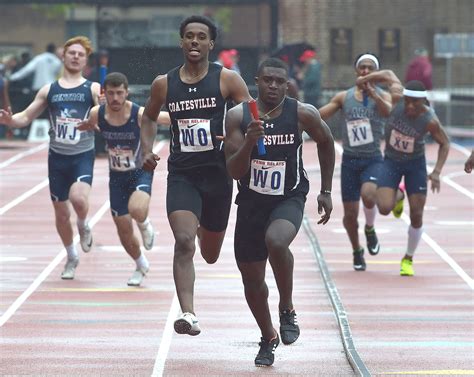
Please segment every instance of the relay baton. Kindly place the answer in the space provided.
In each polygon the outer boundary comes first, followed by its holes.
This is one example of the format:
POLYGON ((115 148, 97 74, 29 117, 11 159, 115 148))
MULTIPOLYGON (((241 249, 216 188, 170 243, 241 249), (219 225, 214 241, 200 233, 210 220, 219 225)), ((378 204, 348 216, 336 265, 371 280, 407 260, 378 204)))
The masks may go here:
POLYGON ((103 94, 105 90, 104 85, 105 77, 107 76, 107 72, 108 68, 106 65, 100 65, 99 72, 99 79, 101 87, 101 94, 103 94))
MULTIPOLYGON (((251 113, 254 120, 258 120, 259 118, 258 109, 256 100, 250 100, 248 103, 249 108, 251 113)), ((265 155, 266 151, 264 143, 262 136, 261 138, 259 138, 257 142, 258 154, 261 155, 265 155)))
POLYGON ((368 106, 368 96, 366 92, 364 90, 363 95, 363 106, 366 107, 368 106))

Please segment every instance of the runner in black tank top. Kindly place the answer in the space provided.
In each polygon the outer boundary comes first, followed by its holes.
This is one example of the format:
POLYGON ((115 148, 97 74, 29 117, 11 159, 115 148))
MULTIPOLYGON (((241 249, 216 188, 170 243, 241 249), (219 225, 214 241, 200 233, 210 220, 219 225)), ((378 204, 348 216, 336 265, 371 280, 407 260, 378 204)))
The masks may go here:
POLYGON ((239 192, 237 198, 238 210, 234 241, 235 255, 245 288, 246 299, 261 331, 260 349, 255 360, 257 366, 273 365, 275 348, 279 345, 279 337, 273 326, 268 306, 268 289, 264 280, 266 260, 270 260, 279 291, 280 336, 284 344, 290 344, 296 341, 300 333, 292 300, 293 272, 293 256, 289 248, 301 225, 309 184, 303 167, 302 150, 302 132, 306 131, 318 145, 318 154, 321 167, 321 192, 318 196, 318 209, 320 213, 324 212, 319 223, 327 224, 332 210, 331 191, 334 166, 334 141, 327 125, 321 119, 317 110, 312 106, 286 97, 288 82, 288 67, 282 60, 271 58, 261 64, 258 71, 257 84, 259 96, 258 105, 260 116, 265 121, 251 120, 247 104, 241 104, 230 110, 226 117, 226 140, 225 151, 228 170, 233 178, 239 180, 239 192), (262 156, 257 154, 256 141, 263 136, 267 154, 262 156))
POLYGON ((167 107, 172 121, 170 132, 170 156, 168 160, 167 207, 168 219, 175 238, 173 270, 177 294, 183 314, 178 317, 174 324, 175 331, 180 334, 198 335, 200 331, 193 304, 195 239, 199 229, 199 235, 201 254, 208 263, 214 263, 218 258, 226 230, 232 197, 232 181, 226 172, 221 143, 223 134, 224 102, 229 99, 237 103, 251 99, 246 84, 237 73, 209 62, 209 51, 213 49, 217 34, 215 25, 207 18, 200 16, 191 16, 184 20, 180 27, 181 45, 185 61, 183 65, 172 70, 166 75, 157 77, 152 84, 150 97, 147 103, 142 120, 141 139, 144 156, 144 169, 153 170, 156 166, 157 156, 151 152, 158 127, 154 121, 163 105, 167 107))

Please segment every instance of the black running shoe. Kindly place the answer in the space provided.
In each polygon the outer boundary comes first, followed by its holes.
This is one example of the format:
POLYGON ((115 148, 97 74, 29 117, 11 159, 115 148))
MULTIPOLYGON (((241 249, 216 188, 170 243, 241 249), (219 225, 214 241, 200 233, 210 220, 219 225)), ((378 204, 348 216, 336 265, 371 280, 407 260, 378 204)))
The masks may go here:
POLYGON ((259 343, 260 348, 258 353, 255 359, 255 364, 257 367, 270 366, 274 363, 274 354, 275 350, 279 344, 279 339, 278 334, 275 338, 269 341, 266 340, 262 337, 259 343))
POLYGON ((363 255, 364 253, 364 249, 362 248, 358 251, 354 251, 353 254, 353 266, 354 270, 359 271, 365 271, 366 269, 366 263, 363 255))
POLYGON ((279 313, 280 319, 280 334, 283 344, 288 345, 294 343, 298 338, 300 334, 300 331, 297 320, 297 316, 295 310, 291 310, 287 309, 279 313))
POLYGON ((365 234, 367 243, 367 248, 370 255, 376 255, 378 254, 380 250, 380 246, 374 227, 369 228, 369 230, 366 226, 365 230, 365 234))

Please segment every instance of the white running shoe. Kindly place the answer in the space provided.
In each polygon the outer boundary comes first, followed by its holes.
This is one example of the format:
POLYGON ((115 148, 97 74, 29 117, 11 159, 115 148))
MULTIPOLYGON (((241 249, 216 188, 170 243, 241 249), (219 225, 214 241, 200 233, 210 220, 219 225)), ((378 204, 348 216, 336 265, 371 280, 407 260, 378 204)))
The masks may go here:
POLYGON ((75 275, 75 270, 79 263, 79 259, 68 259, 66 263, 63 271, 61 275, 61 278, 65 280, 70 280, 74 279, 75 275))
POLYGON ((155 234, 154 229, 150 221, 149 220, 144 230, 139 225, 139 229, 142 237, 144 249, 148 250, 152 249, 154 241, 154 238, 155 234))
POLYGON ((175 331, 179 334, 187 334, 193 336, 199 335, 201 331, 199 326, 199 322, 194 314, 186 312, 176 319, 174 323, 174 327, 175 331))
POLYGON ((148 271, 148 269, 145 269, 147 270, 137 268, 133 273, 127 283, 128 286, 140 286, 141 282, 142 284, 143 279, 148 271))
POLYGON ((93 241, 92 236, 91 230, 88 224, 83 229, 79 229, 80 241, 81 247, 83 251, 83 252, 88 253, 91 249, 93 241))

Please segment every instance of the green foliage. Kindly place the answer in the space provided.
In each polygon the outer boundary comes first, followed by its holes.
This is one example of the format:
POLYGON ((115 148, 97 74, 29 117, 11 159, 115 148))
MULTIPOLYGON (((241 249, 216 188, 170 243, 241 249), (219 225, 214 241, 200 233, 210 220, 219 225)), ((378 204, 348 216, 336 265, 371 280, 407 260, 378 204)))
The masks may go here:
POLYGON ((214 12, 213 17, 215 20, 219 25, 220 29, 224 32, 229 32, 231 28, 231 26, 232 20, 231 22, 232 14, 232 8, 230 7, 218 7, 220 8, 214 12))
POLYGON ((48 19, 64 18, 69 11, 75 7, 75 5, 70 3, 65 4, 46 5, 42 4, 34 4, 30 5, 31 9, 32 9, 40 13, 48 19))

